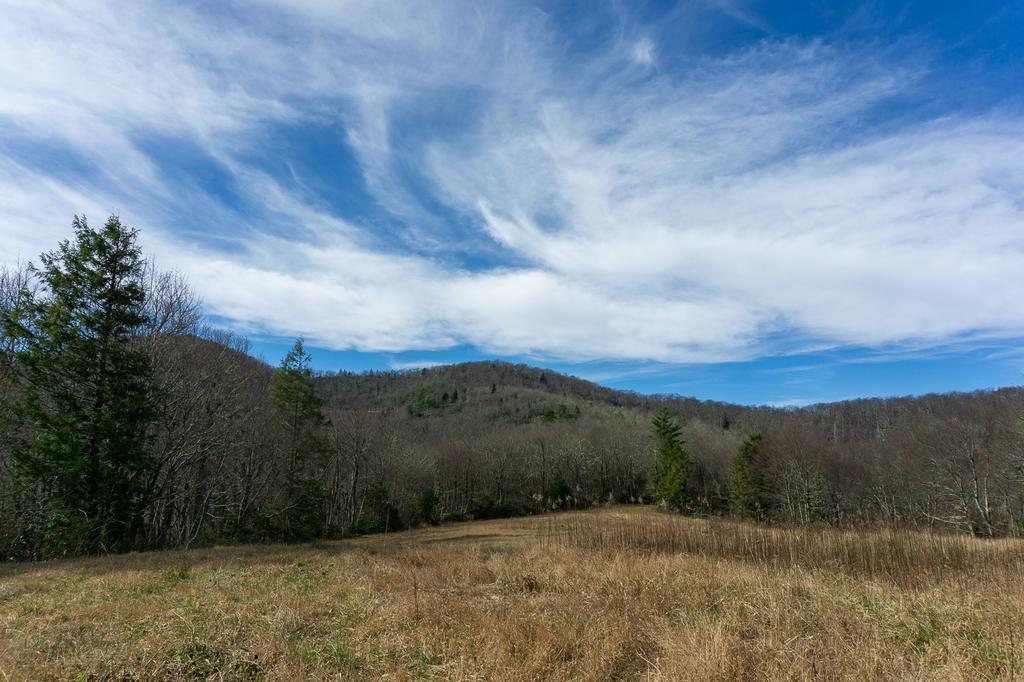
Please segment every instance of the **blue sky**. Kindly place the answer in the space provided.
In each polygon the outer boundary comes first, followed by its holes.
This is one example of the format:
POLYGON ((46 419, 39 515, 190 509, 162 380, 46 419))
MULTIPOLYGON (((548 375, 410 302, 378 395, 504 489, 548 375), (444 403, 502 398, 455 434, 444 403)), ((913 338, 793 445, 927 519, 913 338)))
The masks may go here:
POLYGON ((211 320, 251 337, 257 352, 275 363, 292 337, 302 335, 323 369, 405 368, 494 357, 550 367, 617 387, 742 402, 793 405, 844 398, 994 387, 1022 383, 1024 326, 1024 6, 1022 2, 749 2, 738 0, 597 3, 260 1, 243 3, 59 2, 7 0, 0 11, 0 264, 33 258, 65 236, 76 211, 100 219, 113 210, 142 231, 145 248, 161 267, 180 269, 200 294, 211 320))

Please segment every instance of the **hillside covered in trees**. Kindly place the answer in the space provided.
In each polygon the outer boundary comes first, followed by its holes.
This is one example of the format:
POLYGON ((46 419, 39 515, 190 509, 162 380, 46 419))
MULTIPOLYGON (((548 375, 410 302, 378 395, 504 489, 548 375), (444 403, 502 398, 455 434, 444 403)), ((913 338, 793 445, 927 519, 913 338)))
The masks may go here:
POLYGON ((257 541, 299 541, 468 519, 495 518, 611 503, 659 504, 692 515, 728 514, 790 524, 889 525, 997 536, 1019 534, 1024 527, 1024 389, 1012 388, 977 393, 850 401, 795 409, 756 408, 671 396, 649 396, 617 391, 548 370, 486 361, 402 372, 314 373, 300 339, 278 368, 252 358, 245 339, 208 327, 201 314, 201 303, 180 274, 155 272, 142 256, 136 233, 113 216, 98 230, 76 217, 74 237, 33 265, 0 271, 0 314, 4 318, 0 365, 0 553, 7 559, 257 541))

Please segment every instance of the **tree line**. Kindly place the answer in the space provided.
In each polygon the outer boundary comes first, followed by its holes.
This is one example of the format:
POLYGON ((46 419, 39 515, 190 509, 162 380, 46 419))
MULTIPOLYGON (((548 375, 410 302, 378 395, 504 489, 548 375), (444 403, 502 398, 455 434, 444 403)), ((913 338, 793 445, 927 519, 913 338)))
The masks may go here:
POLYGON ((852 401, 796 410, 744 407, 669 396, 640 396, 535 368, 488 362, 404 372, 316 373, 300 339, 275 369, 250 355, 247 340, 204 324, 200 301, 181 274, 158 271, 143 257, 136 232, 112 215, 101 228, 75 217, 72 236, 34 263, 0 269, 0 551, 6 558, 32 558, 235 542, 300 541, 455 520, 517 515, 612 502, 659 504, 691 515, 728 514, 757 520, 807 524, 883 524, 994 535, 1019 534, 1024 516, 1024 396, 1019 389, 907 399, 852 401))

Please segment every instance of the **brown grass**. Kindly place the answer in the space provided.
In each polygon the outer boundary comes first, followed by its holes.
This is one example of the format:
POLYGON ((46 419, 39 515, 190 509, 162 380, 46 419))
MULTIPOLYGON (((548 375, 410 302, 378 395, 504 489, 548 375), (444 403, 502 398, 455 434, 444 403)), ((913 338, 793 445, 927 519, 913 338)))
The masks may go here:
POLYGON ((976 582, 980 580, 1005 578, 1024 579, 1024 543, 1016 540, 980 541, 965 535, 931 534, 901 530, 844 531, 812 528, 781 528, 749 523, 738 523, 714 517, 700 520, 669 514, 606 514, 599 517, 581 515, 550 519, 544 529, 544 538, 555 544, 595 551, 689 554, 739 560, 776 568, 795 568, 844 572, 852 576, 886 580, 902 586, 919 586, 928 582, 955 581, 976 582))
POLYGON ((618 508, 550 517, 478 523, 300 547, 235 547, 0 567, 0 679, 461 679, 465 680, 744 679, 1021 679, 1024 674, 1024 582, 1021 571, 1022 543, 906 534, 784 530, 682 519, 643 508, 618 508))

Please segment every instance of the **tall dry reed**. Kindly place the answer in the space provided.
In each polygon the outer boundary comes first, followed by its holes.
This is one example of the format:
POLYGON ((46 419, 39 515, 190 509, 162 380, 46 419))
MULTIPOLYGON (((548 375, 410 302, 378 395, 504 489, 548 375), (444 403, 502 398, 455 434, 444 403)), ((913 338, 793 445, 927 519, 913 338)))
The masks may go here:
POLYGON ((613 516, 582 513, 549 519, 540 531, 543 541, 550 545, 574 547, 591 551, 625 551, 652 553, 680 553, 743 561, 773 567, 839 571, 855 576, 889 580, 896 584, 909 585, 939 580, 973 580, 989 577, 1024 577, 1024 543, 1014 540, 983 540, 966 536, 933 534, 901 530, 841 531, 829 528, 783 528, 714 518, 696 519, 669 513, 656 514, 623 512, 613 516))

